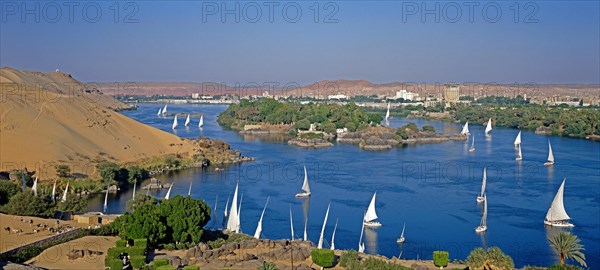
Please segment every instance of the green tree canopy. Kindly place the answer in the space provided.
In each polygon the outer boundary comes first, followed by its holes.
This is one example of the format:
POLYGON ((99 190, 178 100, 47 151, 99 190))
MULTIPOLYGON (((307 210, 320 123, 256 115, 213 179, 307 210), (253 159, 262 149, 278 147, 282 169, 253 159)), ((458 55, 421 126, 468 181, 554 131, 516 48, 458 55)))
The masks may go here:
POLYGON ((85 196, 79 196, 74 195, 70 196, 67 196, 67 200, 64 202, 59 202, 58 205, 58 210, 63 212, 72 213, 84 211, 87 207, 87 197, 85 196))
POLYGON ((9 181, 0 181, 0 205, 3 205, 9 202, 10 198, 23 190, 21 186, 9 181))
POLYGON ((62 177, 67 177, 70 175, 71 171, 69 166, 67 165, 62 164, 60 165, 55 166, 55 168, 57 176, 62 177))
POLYGON ((17 215, 31 216, 44 217, 50 217, 54 215, 55 211, 55 204, 46 197, 36 196, 30 190, 25 192, 19 192, 10 198, 10 200, 2 209, 2 211, 8 214, 17 215))

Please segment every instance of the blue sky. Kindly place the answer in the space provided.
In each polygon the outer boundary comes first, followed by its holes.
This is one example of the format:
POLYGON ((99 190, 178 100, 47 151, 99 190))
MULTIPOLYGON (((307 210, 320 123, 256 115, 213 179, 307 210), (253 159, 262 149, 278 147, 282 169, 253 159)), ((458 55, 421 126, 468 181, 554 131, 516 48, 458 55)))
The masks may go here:
POLYGON ((120 13, 116 15, 114 2, 80 2, 73 7, 72 22, 69 17, 69 8, 66 3, 37 1, 21 2, 1 1, 0 65, 29 70, 50 71, 59 68, 84 81, 183 81, 187 82, 214 81, 232 83, 264 82, 297 83, 303 84, 326 79, 363 79, 379 83, 396 81, 415 82, 461 82, 502 83, 525 82, 548 83, 600 83, 600 5, 598 1, 557 1, 535 2, 505 2, 478 2, 469 16, 471 2, 352 1, 335 2, 279 2, 273 9, 272 22, 269 16, 269 2, 177 2, 145 1, 126 6, 126 2, 119 2, 120 13), (223 14, 223 8, 234 9, 238 4, 239 23, 233 14, 223 14), (28 13, 24 9, 35 9, 38 3, 39 10, 28 13), (133 13, 132 20, 125 22, 126 16, 133 13), (435 11, 424 15, 423 8, 435 11), (96 7, 102 12, 101 16, 96 17, 96 7), (296 8, 303 14, 296 18, 296 8), (262 16, 256 16, 257 6, 262 16))

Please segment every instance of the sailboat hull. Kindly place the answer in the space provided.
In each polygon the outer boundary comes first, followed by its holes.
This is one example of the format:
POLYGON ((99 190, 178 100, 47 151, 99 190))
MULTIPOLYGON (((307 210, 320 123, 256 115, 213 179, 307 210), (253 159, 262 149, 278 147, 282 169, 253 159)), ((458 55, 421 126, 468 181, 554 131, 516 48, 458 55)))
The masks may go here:
POLYGON ((363 225, 369 227, 380 227, 383 225, 379 222, 375 221, 372 221, 368 222, 363 222, 363 225))
POLYGON ((475 228, 475 231, 478 232, 478 233, 487 231, 487 226, 479 226, 475 228))
POLYGON ((400 237, 397 239, 397 243, 404 243, 405 241, 405 237, 400 237))
POLYGON ((485 197, 482 196, 478 196, 477 199, 477 203, 481 203, 485 201, 485 197))
POLYGON ((301 198, 308 197, 312 194, 310 193, 299 193, 294 196, 297 198, 301 198))
POLYGON ((470 147, 468 151, 470 152, 474 152, 475 150, 474 146, 473 148, 472 146, 471 149, 470 147))
POLYGON ((554 165, 554 162, 550 161, 548 161, 544 163, 544 166, 549 166, 554 165))
POLYGON ((572 224, 566 221, 552 221, 544 220, 544 224, 549 226, 560 227, 574 227, 574 224, 572 224))
POLYGON ((514 160, 521 161, 522 159, 522 157, 518 157, 514 160))

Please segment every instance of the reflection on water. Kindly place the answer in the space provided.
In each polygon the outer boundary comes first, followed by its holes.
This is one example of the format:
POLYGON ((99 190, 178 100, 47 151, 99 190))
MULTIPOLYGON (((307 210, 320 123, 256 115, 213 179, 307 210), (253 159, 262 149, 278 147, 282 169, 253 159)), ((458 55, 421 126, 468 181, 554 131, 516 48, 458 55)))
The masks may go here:
POLYGON ((378 243, 377 234, 377 230, 378 229, 365 226, 364 232, 366 247, 366 251, 371 254, 378 254, 378 243))
POLYGON ((478 233, 480 237, 481 241, 481 244, 484 249, 487 249, 488 245, 487 247, 487 231, 483 231, 485 232, 478 233))

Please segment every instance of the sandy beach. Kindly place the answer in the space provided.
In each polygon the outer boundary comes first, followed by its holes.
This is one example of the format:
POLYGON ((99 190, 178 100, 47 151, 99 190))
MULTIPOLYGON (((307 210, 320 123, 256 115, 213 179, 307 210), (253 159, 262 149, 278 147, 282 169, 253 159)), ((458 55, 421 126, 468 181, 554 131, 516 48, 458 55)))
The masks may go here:
POLYGON ((4 214, 0 214, 0 225, 2 229, 0 232, 0 252, 4 252, 11 249, 40 240, 57 234, 57 230, 65 231, 71 228, 86 227, 83 225, 71 220, 69 221, 60 220, 58 226, 56 223, 57 219, 46 219, 34 217, 8 215, 4 214), (51 231, 52 229, 56 231, 53 234, 51 231), (9 226, 10 230, 6 230, 9 226))

